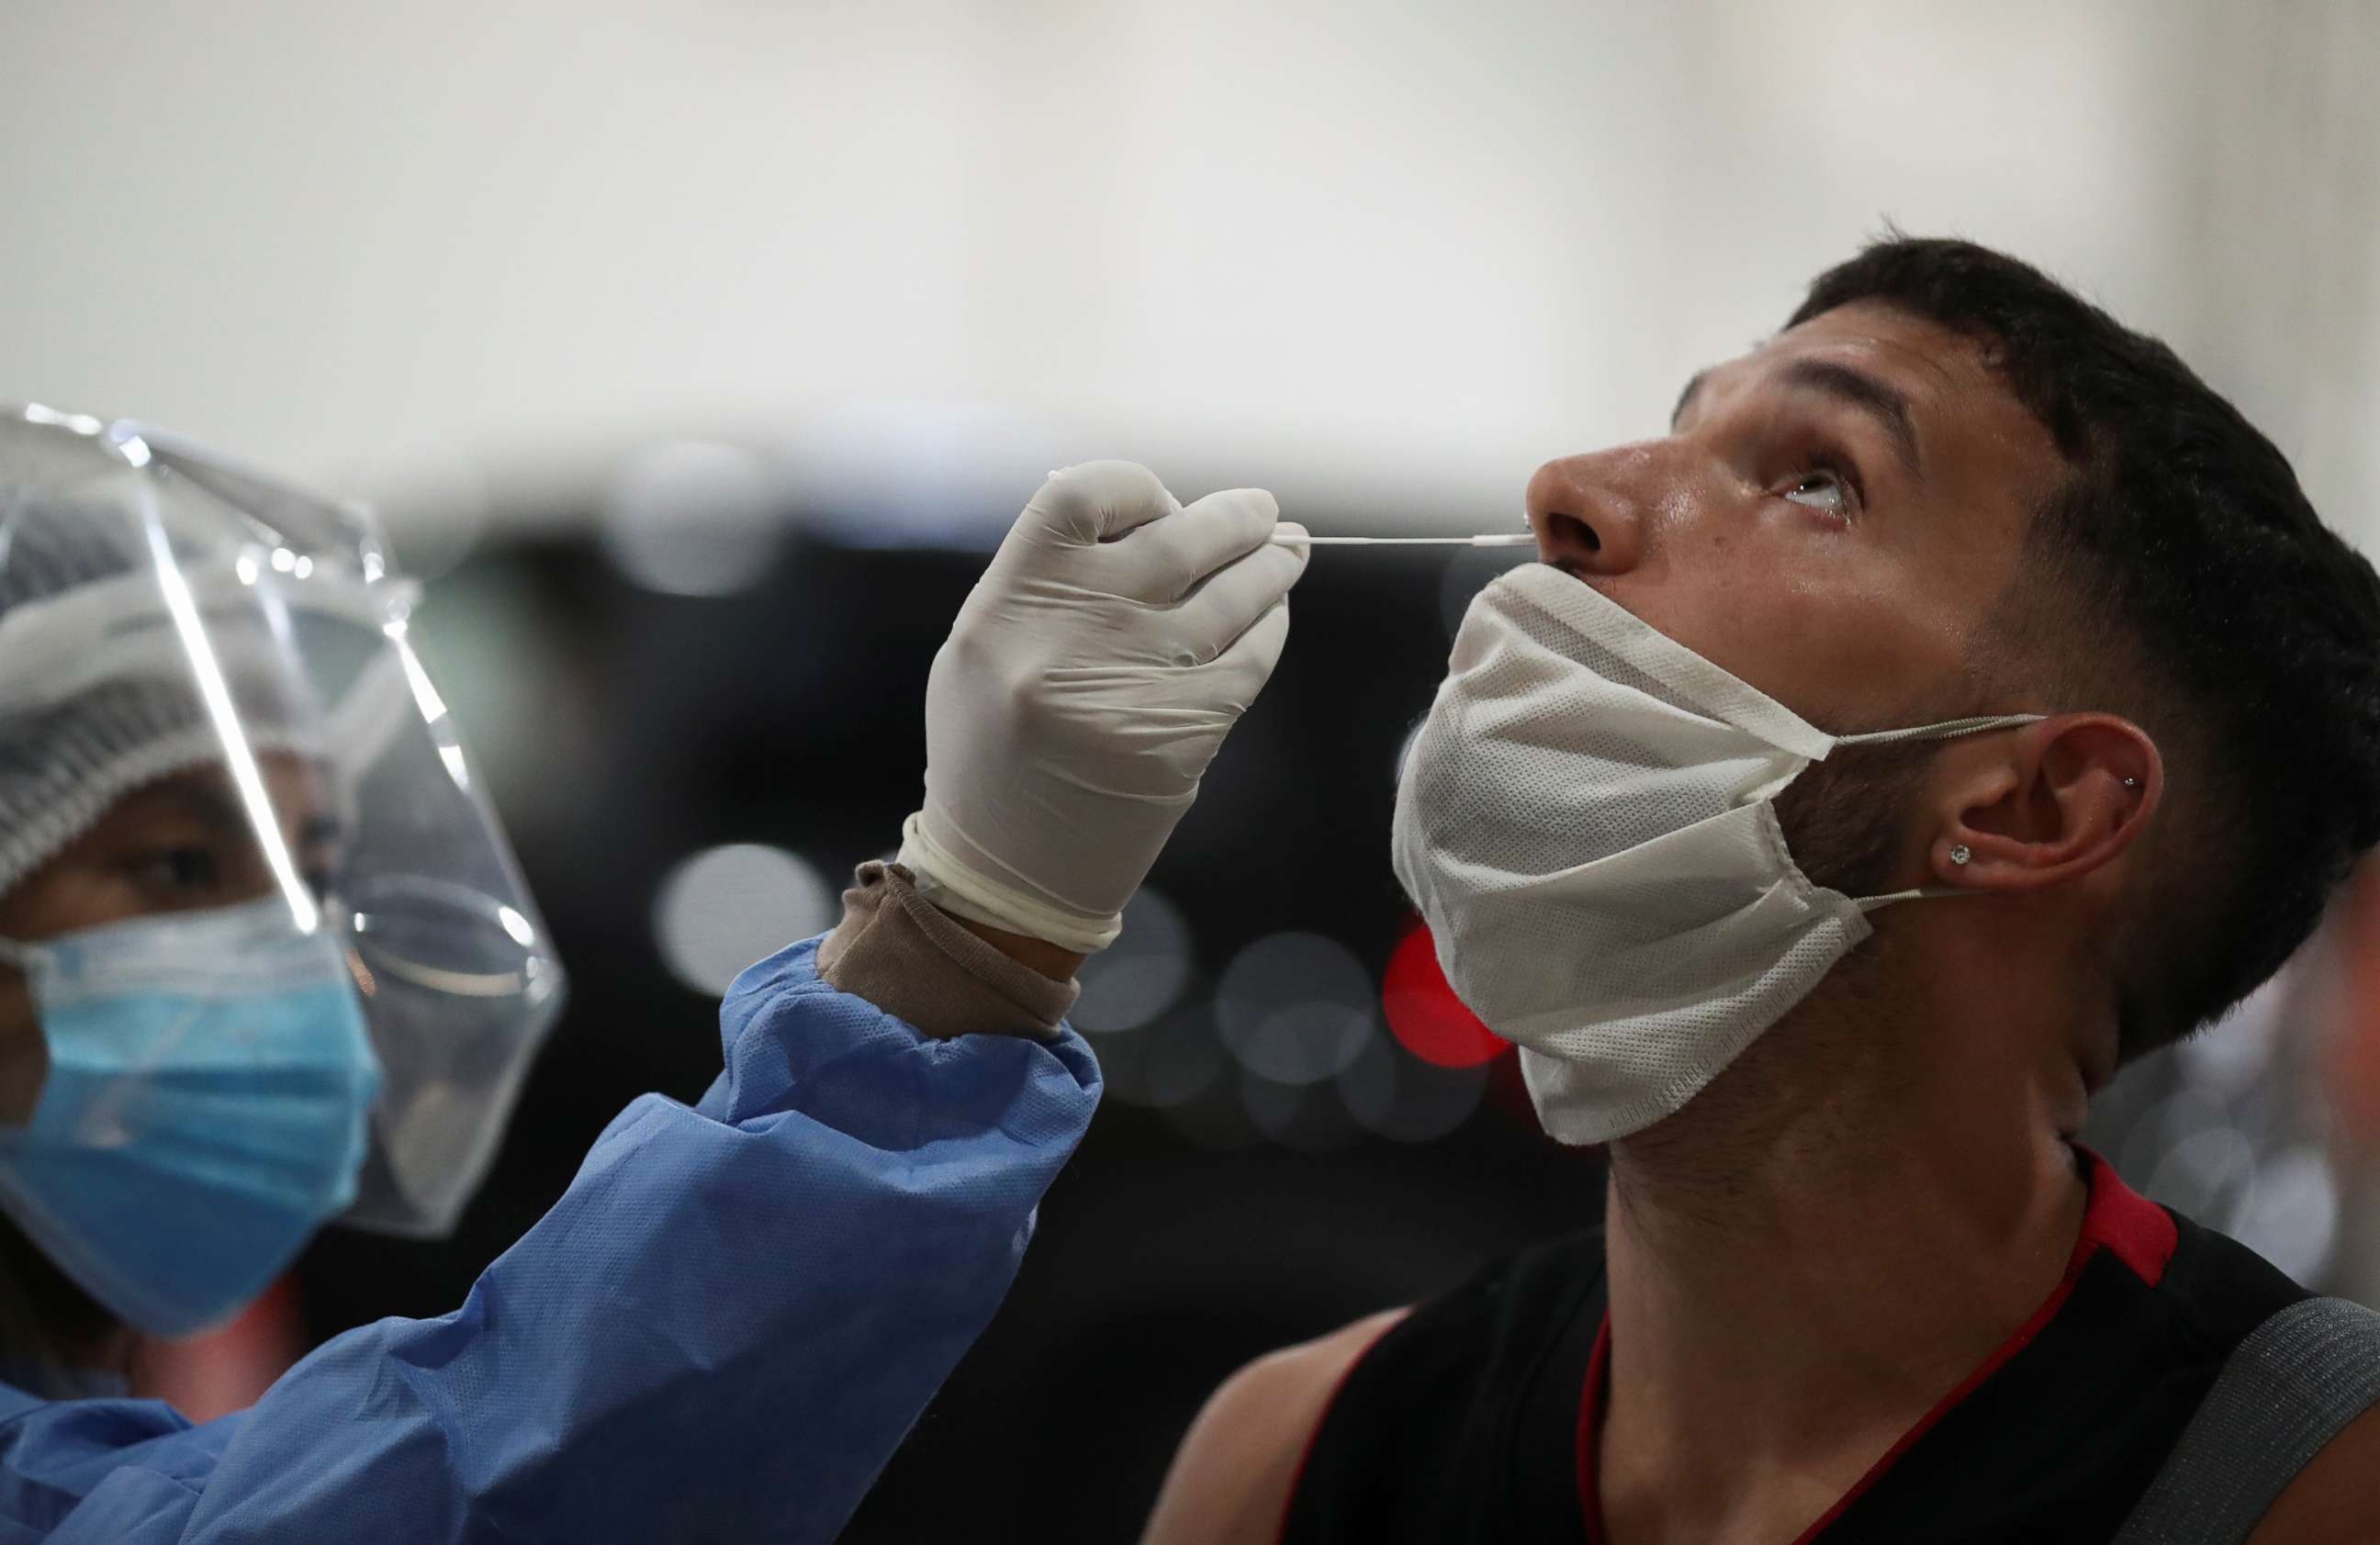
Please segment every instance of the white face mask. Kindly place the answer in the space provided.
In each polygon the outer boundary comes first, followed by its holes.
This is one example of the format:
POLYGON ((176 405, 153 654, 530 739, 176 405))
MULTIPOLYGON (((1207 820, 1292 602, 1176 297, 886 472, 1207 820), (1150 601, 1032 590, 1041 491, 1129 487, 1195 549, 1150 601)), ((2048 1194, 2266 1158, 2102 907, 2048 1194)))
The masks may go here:
POLYGON ((1500 576, 1473 601, 1456 638, 1449 672, 1400 776, 1392 839, 1395 872, 1433 932, 1439 960, 1459 996, 1497 1033, 1520 1044, 1524 1074, 1546 1129, 1565 1143, 1601 1142, 1633 1133, 1679 1110, 1871 932, 1864 912, 1893 900, 1956 892, 1928 889, 1857 899, 1813 884, 1790 855, 1773 807, 1779 791, 1836 745, 1945 738, 2038 720, 2038 714, 1973 718, 1873 734, 1832 737, 1567 573, 1534 563, 1500 576))

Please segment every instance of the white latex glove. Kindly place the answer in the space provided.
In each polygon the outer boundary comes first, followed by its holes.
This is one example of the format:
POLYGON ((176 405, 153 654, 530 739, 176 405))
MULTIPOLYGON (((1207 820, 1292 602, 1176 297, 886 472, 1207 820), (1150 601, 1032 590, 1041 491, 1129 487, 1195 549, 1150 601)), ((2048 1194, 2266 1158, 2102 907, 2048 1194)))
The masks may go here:
POLYGON ((1256 489, 1217 492, 1184 508, 1143 466, 1108 460, 1054 472, 1021 514, 968 597, 931 669, 927 696, 928 763, 924 808, 906 821, 900 857, 928 900, 957 915, 1086 954, 1107 946, 1121 928, 1121 913, 1197 791, 1201 776, 1230 729, 1269 679, 1288 635, 1287 592, 1305 570, 1306 549, 1269 544, 1279 512, 1272 495, 1256 489))

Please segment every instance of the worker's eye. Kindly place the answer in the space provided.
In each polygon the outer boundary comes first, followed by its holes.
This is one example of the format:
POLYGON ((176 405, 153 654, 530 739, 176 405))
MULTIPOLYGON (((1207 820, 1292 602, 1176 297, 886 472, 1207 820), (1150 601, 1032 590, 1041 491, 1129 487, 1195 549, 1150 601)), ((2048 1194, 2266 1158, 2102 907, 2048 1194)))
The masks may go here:
POLYGON ((143 885, 164 894, 211 890, 223 884, 223 865, 217 853, 211 848, 191 843, 161 848, 136 856, 130 866, 135 878, 143 885))

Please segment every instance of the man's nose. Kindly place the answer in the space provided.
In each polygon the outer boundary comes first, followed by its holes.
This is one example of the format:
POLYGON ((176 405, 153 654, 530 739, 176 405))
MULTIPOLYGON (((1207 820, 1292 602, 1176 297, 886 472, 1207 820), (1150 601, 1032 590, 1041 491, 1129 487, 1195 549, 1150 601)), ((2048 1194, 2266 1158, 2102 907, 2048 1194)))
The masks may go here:
POLYGON ((1640 445, 1557 459, 1539 467, 1525 490, 1526 513, 1545 562, 1584 573, 1618 574, 1636 568, 1645 559, 1650 513, 1646 501, 1655 475, 1652 447, 1640 445))

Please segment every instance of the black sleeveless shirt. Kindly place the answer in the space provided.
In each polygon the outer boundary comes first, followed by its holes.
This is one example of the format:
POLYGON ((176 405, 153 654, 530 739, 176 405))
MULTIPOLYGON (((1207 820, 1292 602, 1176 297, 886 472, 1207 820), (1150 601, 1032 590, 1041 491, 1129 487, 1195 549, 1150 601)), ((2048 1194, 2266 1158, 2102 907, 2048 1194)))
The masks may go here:
MULTIPOLYGON (((2247 1249, 2139 1197, 2100 1158, 2084 1153, 2091 1190, 2082 1235, 2059 1285, 2032 1317, 1793 1544, 2107 1541, 2139 1500, 2235 1346, 2271 1313, 2311 1295, 2247 1249)), ((1609 1334, 1601 1235, 1592 1233, 1537 1248, 1419 1309, 1387 1332, 1350 1370, 1315 1433, 1285 1512, 1282 1545, 1602 1545, 1594 1467, 1609 1334)))

